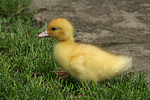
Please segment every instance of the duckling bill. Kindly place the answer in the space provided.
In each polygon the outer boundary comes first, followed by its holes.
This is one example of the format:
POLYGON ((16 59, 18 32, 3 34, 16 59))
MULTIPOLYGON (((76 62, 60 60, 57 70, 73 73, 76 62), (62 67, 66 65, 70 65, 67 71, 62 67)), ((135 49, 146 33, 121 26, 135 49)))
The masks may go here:
MULTIPOLYGON (((54 38, 58 40, 58 42, 56 42, 54 47, 53 50, 53 54, 54 58, 59 65, 60 65, 62 69, 57 68, 59 69, 57 70, 62 71, 63 74, 60 74, 64 77, 70 75, 74 76, 76 78, 80 81, 92 81, 92 80, 96 83, 99 81, 101 81, 112 78, 112 77, 117 75, 127 70, 131 67, 132 63, 132 58, 125 56, 120 55, 120 56, 114 54, 108 53, 110 52, 105 51, 100 48, 93 45, 80 43, 76 43, 74 40, 74 28, 70 21, 64 18, 55 18, 57 19, 53 19, 49 24, 47 30, 37 36, 40 37, 49 37, 54 38)), ((59 72, 55 72, 58 73, 60 73, 59 72)))

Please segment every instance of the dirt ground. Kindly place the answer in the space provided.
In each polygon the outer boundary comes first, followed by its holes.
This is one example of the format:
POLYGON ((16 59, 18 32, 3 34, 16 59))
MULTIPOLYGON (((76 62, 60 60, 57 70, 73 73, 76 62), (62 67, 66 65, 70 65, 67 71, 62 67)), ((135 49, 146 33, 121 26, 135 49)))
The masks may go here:
POLYGON ((128 71, 132 72, 143 71, 147 69, 148 69, 150 76, 150 0, 33 0, 30 6, 31 10, 38 10, 36 17, 37 20, 45 22, 48 22, 54 18, 63 17, 67 18, 68 19, 73 22, 76 29, 76 35, 75 39, 77 42, 81 42, 94 44, 99 46, 104 49, 117 54, 121 54, 133 57, 133 67, 128 71))

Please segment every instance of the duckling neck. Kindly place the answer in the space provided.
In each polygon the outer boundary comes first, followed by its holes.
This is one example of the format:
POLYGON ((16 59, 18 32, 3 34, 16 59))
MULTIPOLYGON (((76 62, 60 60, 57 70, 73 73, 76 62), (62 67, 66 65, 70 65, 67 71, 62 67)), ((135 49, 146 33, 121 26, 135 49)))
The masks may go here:
POLYGON ((68 38, 64 40, 59 40, 58 42, 71 43, 75 43, 73 36, 72 38, 68 38))

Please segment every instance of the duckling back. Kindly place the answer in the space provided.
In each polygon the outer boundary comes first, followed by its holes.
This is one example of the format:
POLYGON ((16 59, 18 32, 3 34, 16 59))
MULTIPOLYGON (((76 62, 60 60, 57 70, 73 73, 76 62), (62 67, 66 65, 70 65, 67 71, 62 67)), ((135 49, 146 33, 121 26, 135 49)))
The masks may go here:
POLYGON ((107 79, 109 79, 114 76, 130 68, 132 64, 132 58, 129 58, 125 56, 120 56, 109 53, 95 46, 91 45, 83 44, 79 44, 76 50, 74 47, 74 55, 83 56, 84 58, 84 60, 83 65, 85 70, 84 71, 82 75, 80 75, 81 80, 85 79, 86 80, 94 80, 95 82, 100 81, 107 79))

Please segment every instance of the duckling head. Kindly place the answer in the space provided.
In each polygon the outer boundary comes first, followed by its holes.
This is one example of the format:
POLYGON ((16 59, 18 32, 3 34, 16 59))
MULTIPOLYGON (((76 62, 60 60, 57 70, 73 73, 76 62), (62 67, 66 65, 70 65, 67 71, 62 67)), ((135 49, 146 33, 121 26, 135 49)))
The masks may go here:
POLYGON ((74 28, 70 21, 64 18, 55 18, 57 19, 53 19, 49 24, 47 30, 42 33, 37 36, 40 37, 49 37, 54 38, 61 41, 64 40, 73 40, 74 28))

